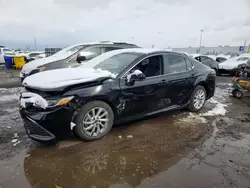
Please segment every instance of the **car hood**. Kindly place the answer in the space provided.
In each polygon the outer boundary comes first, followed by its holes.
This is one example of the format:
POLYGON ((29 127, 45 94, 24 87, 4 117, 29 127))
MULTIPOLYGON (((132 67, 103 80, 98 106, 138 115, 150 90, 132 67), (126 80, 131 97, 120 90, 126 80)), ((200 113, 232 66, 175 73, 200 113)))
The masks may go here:
POLYGON ((47 90, 58 90, 58 89, 67 87, 72 85, 85 83, 97 80, 100 78, 115 77, 117 76, 107 71, 99 69, 95 69, 73 68, 63 68, 65 69, 60 69, 48 71, 43 72, 32 75, 24 79, 24 80, 22 84, 26 87, 42 90, 46 91, 47 90))
POLYGON ((237 68, 238 66, 238 65, 246 63, 246 61, 237 61, 235 57, 235 59, 233 58, 230 59, 225 61, 219 64, 219 68, 222 69, 230 69, 237 68))
MULTIPOLYGON (((57 61, 64 59, 65 59, 65 56, 53 55, 51 56, 39 59, 36 59, 31 62, 24 65, 21 71, 22 74, 28 74, 33 70, 39 67, 40 66, 45 65, 45 64, 57 61)), ((21 77, 21 74, 20 75, 21 77)))

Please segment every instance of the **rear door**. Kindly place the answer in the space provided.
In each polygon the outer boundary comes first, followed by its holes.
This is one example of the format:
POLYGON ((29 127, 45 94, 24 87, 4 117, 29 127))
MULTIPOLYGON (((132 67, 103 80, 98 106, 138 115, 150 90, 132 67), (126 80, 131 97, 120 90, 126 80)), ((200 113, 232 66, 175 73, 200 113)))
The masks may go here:
POLYGON ((187 57, 180 54, 173 53, 169 53, 165 55, 164 54, 165 70, 164 68, 165 74, 169 76, 168 77, 167 79, 170 85, 170 89, 169 91, 171 94, 171 99, 172 105, 181 105, 187 103, 190 95, 193 90, 193 84, 196 78, 195 79, 194 67, 190 60, 187 57))

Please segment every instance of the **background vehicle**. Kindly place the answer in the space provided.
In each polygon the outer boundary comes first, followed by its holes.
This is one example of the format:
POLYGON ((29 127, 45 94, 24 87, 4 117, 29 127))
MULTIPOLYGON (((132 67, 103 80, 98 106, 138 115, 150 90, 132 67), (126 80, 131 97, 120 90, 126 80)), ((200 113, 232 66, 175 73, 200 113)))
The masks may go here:
POLYGON ((45 53, 43 52, 30 52, 32 53, 28 53, 26 57, 27 58, 27 62, 34 61, 32 60, 43 58, 45 57, 45 53))
POLYGON ((210 98, 214 95, 215 87, 215 72, 206 66, 182 53, 169 52, 152 49, 138 49, 131 49, 117 50, 105 53, 74 69, 70 68, 42 72, 31 76, 25 79, 23 83, 26 90, 22 95, 20 101, 20 113, 22 117, 29 136, 33 139, 39 141, 50 141, 60 134, 70 132, 72 128, 78 136, 84 140, 94 140, 99 139, 106 135, 112 127, 114 122, 118 123, 175 109, 187 107, 192 111, 199 111, 204 105, 206 100, 210 98), (70 127, 72 120, 76 125, 74 128, 70 127))
POLYGON ((230 90, 228 91, 232 93, 234 97, 239 98, 241 98, 245 96, 250 96, 250 79, 243 77, 234 77, 232 80, 232 88, 228 89, 230 90))
POLYGON ((219 64, 219 73, 222 74, 229 74, 234 75, 238 72, 239 76, 240 75, 242 74, 248 60, 249 58, 250 60, 250 54, 241 54, 241 55, 237 57, 231 58, 227 60, 222 63, 219 64))
POLYGON ((230 55, 219 54, 221 55, 217 55, 215 59, 218 63, 221 63, 229 59, 230 59, 230 55))
POLYGON ((9 49, 4 47, 0 47, 0 64, 4 64, 5 62, 4 57, 5 55, 14 56, 15 55, 14 51, 13 51, 9 49))
POLYGON ((51 56, 44 58, 35 60, 30 63, 26 64, 23 68, 20 74, 20 76, 22 80, 26 77, 33 74, 43 71, 51 70, 54 69, 76 67, 80 65, 80 64, 106 52, 119 49, 131 48, 133 47, 134 48, 138 46, 135 46, 137 45, 120 42, 99 42, 95 43, 86 43, 73 45, 66 48, 56 53, 51 56))
POLYGON ((200 62, 214 70, 215 70, 216 74, 218 74, 218 68, 219 70, 218 62, 211 58, 207 56, 199 54, 191 54, 191 58, 192 57, 197 60, 200 61, 200 62))

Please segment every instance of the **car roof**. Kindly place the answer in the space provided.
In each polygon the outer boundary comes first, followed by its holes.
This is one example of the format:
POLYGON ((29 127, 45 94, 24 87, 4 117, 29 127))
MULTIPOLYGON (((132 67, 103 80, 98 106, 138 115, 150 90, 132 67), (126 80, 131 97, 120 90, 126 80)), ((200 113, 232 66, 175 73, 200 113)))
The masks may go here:
POLYGON ((104 61, 116 55, 122 54, 125 53, 135 53, 143 55, 152 54, 152 55, 155 54, 165 52, 169 52, 178 54, 185 55, 184 53, 176 52, 170 51, 172 50, 164 49, 146 48, 129 48, 125 49, 122 49, 110 51, 102 54, 88 61, 88 63, 80 65, 79 67, 81 67, 85 68, 88 64, 92 63, 96 63, 95 64, 99 62, 104 61))
POLYGON ((203 55, 201 54, 190 54, 190 56, 192 56, 193 58, 203 55))
POLYGON ((97 42, 92 42, 80 43, 71 45, 65 48, 71 48, 76 46, 87 45, 99 45, 104 44, 108 45, 106 44, 113 45, 124 45, 137 46, 134 44, 132 44, 124 42, 119 42, 105 41, 101 41, 97 42))

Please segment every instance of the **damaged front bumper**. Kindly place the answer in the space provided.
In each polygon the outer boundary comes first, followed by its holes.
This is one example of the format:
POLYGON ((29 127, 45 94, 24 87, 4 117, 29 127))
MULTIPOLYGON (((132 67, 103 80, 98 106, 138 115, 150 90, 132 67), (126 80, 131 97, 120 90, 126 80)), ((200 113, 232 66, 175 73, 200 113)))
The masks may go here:
POLYGON ((68 136, 71 131, 70 124, 72 120, 73 116, 75 110, 72 108, 64 106, 59 106, 61 107, 43 109, 34 107, 20 107, 20 114, 23 120, 25 129, 27 133, 30 138, 36 141, 43 142, 49 142, 54 141, 59 138, 64 138, 68 136))

